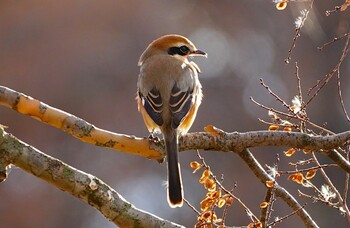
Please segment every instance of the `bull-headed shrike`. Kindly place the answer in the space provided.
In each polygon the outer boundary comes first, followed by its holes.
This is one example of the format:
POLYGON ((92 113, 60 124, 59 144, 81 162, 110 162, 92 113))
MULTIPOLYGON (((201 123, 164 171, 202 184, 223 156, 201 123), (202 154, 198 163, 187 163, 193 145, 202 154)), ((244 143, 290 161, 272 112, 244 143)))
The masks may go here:
POLYGON ((201 103, 202 97, 201 85, 198 78, 199 68, 194 62, 187 60, 191 56, 208 56, 205 52, 198 50, 190 40, 180 35, 165 35, 151 42, 139 59, 140 72, 137 85, 138 89, 137 98, 138 108, 142 115, 146 126, 151 133, 160 131, 163 135, 165 142, 165 147, 167 156, 168 170, 168 202, 171 207, 181 207, 183 203, 183 192, 179 161, 178 160, 178 134, 186 134, 193 123, 198 109, 201 103))

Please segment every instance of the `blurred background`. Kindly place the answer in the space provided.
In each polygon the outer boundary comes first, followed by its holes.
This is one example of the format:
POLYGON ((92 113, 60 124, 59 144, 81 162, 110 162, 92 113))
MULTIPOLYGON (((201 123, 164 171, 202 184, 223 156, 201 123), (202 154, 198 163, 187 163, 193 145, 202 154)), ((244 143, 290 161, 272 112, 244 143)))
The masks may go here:
MULTIPOLYGON (((58 1, 28 0, 24 1, 0 1, 0 84, 38 99, 50 105, 80 117, 99 127, 112 131, 141 137, 149 136, 135 103, 137 77, 139 70, 137 64, 139 56, 151 41, 165 34, 176 33, 186 36, 195 43, 198 48, 208 53, 208 59, 194 59, 203 71, 200 77, 205 97, 191 131, 202 131, 204 126, 211 124, 226 131, 249 131, 267 129, 257 118, 269 119, 266 111, 259 108, 249 100, 250 95, 267 106, 283 109, 258 82, 261 77, 283 99, 288 102, 297 94, 295 74, 295 64, 297 60, 304 93, 329 71, 339 59, 344 42, 340 41, 320 53, 317 47, 349 31, 349 11, 334 13, 327 17, 324 13, 344 1, 316 1, 303 28, 290 64, 284 64, 295 33, 295 21, 309 5, 309 1, 289 3, 285 10, 279 12, 271 1, 248 0, 242 1, 217 1, 197 0, 162 1, 108 0, 102 1, 64 0, 58 1)), ((137 207, 168 220, 190 227, 196 223, 196 214, 186 205, 179 209, 169 208, 163 183, 166 179, 166 166, 155 161, 86 144, 58 130, 4 107, 0 107, 0 123, 9 126, 7 131, 51 156, 102 179, 137 207)), ((6 182, 0 184, 0 227, 115 227, 92 207, 21 170, 13 166, 6 182)), ((265 189, 243 162, 233 153, 202 152, 216 176, 225 175, 224 185, 230 190, 237 183, 234 192, 255 214, 259 215, 259 206, 265 195, 265 189)), ((308 112, 310 119, 319 124, 327 123, 327 127, 334 132, 347 131, 350 126, 343 115, 336 91, 336 84, 333 79, 309 106, 308 112)), ((198 182, 200 173, 193 174, 188 162, 198 160, 194 151, 188 151, 180 154, 186 198, 198 208, 206 192, 198 182)), ((336 218, 338 227, 349 226, 337 210, 299 198, 301 203, 308 202, 307 209, 322 227, 330 227, 336 218)), ((277 155, 287 148, 269 148, 252 149, 262 164, 274 165, 277 155)), ((228 225, 247 225, 249 221, 242 208, 235 203, 229 211, 228 225)), ((350 66, 348 58, 342 66, 342 79, 343 95, 348 109, 350 99, 349 80, 350 66)), ((342 192, 344 173, 332 167, 328 172, 342 192)), ((291 212, 284 202, 277 200, 273 216, 281 217, 291 212)), ((303 188, 283 177, 278 181, 297 197, 297 189, 303 188)), ((297 217, 293 216, 280 227, 299 227, 304 226, 297 217)), ((286 170, 290 161, 294 162, 304 157, 296 155, 291 158, 281 157, 280 168, 286 170)), ((315 185, 320 186, 325 182, 316 176, 315 185)), ((302 191, 312 194, 307 188, 302 191)))

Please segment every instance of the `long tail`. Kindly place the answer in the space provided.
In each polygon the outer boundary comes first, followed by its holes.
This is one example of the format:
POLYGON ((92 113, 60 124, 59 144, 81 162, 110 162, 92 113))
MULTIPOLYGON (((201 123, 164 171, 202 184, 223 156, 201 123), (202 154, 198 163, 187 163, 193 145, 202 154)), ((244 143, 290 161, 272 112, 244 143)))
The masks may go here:
POLYGON ((173 130, 169 133, 164 134, 165 143, 167 155, 168 171, 168 201, 170 206, 173 207, 181 207, 183 203, 183 192, 181 175, 180 170, 180 166, 178 162, 178 139, 176 130, 173 130))

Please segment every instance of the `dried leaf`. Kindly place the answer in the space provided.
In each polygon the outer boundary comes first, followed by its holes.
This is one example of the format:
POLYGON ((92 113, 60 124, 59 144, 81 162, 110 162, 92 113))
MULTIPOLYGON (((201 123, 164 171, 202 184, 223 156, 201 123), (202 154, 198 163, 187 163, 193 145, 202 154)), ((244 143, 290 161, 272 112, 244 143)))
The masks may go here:
POLYGON ((268 130, 271 131, 275 131, 279 129, 279 127, 280 126, 276 125, 273 124, 269 126, 268 130))
POLYGON ((221 208, 225 205, 226 201, 226 200, 222 198, 222 199, 219 200, 217 204, 218 207, 221 208))
POLYGON ((214 180, 207 178, 205 182, 205 188, 209 190, 210 191, 215 191, 216 189, 216 184, 214 180))
POLYGON ((201 217, 202 219, 207 220, 211 220, 213 216, 213 212, 211 211, 207 211, 205 212, 201 215, 201 217))
POLYGON ((262 228, 263 226, 261 222, 257 222, 256 224, 255 222, 255 227, 258 228, 262 228))
POLYGON ((273 181, 266 181, 265 183, 266 187, 271 188, 275 186, 275 182, 273 181))
POLYGON ((216 126, 210 125, 206 125, 208 126, 204 127, 204 130, 209 133, 213 136, 218 136, 222 134, 223 134, 223 131, 221 129, 214 127, 216 126))
POLYGON ((229 206, 231 206, 234 199, 234 198, 230 196, 226 198, 226 204, 229 206))
POLYGON ((289 157, 293 155, 296 151, 296 149, 292 148, 288 149, 290 150, 284 151, 285 156, 289 157))
POLYGON ((289 180, 293 180, 293 182, 295 178, 295 174, 291 174, 293 175, 289 175, 288 178, 289 180))
POLYGON ((194 169, 193 173, 194 173, 199 170, 202 166, 201 164, 195 161, 194 161, 190 163, 190 167, 194 169))
POLYGON ((194 161, 190 163, 190 167, 196 169, 199 167, 201 167, 201 164, 195 161, 194 161))
POLYGON ((248 224, 247 228, 262 228, 263 227, 261 222, 256 222, 248 224))
POLYGON ((204 184, 210 175, 210 171, 206 169, 207 170, 204 170, 200 179, 199 178, 199 183, 200 183, 204 184))
POLYGON ((291 132, 292 131, 292 127, 288 126, 285 126, 284 129, 284 131, 291 132))
POLYGON ((298 173, 290 175, 288 178, 289 179, 294 181, 298 183, 299 184, 303 184, 304 178, 302 174, 303 173, 298 172, 298 173))
POLYGON ((265 208, 270 204, 267 202, 262 202, 260 205, 261 210, 262 209, 265 208))
POLYGON ((303 151, 306 155, 307 154, 311 152, 313 151, 309 149, 303 149, 303 151))
POLYGON ((211 173, 207 168, 205 171, 204 170, 202 175, 206 177, 208 177, 212 174, 211 173))
POLYGON ((306 179, 311 179, 316 175, 317 169, 313 169, 309 171, 308 171, 305 176, 306 179))
POLYGON ((287 2, 285 1, 283 1, 276 4, 277 11, 278 10, 284 10, 286 8, 287 4, 287 2))
POLYGON ((206 211, 212 206, 215 204, 215 201, 211 199, 207 198, 202 201, 201 202, 201 209, 202 211, 206 211))
POLYGON ((346 0, 342 5, 340 9, 341 11, 345 11, 350 5, 350 0, 346 0))
POLYGON ((217 199, 221 197, 221 191, 219 188, 219 190, 212 192, 211 197, 213 199, 217 199))

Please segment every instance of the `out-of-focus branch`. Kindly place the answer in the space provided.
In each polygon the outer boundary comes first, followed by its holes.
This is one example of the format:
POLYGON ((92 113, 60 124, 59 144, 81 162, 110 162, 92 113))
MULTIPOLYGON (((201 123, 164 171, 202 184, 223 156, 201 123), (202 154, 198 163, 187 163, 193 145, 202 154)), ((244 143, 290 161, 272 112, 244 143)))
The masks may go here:
POLYGON ((107 219, 121 227, 183 227, 167 221, 138 209, 124 199, 113 189, 101 180, 91 175, 76 169, 54 158, 43 153, 31 146, 19 140, 15 137, 7 133, 0 127, 0 168, 2 180, 5 180, 7 174, 5 166, 12 164, 28 172, 66 192, 80 199, 99 210, 107 219))

